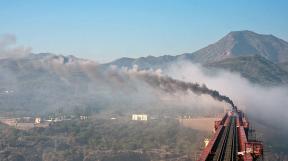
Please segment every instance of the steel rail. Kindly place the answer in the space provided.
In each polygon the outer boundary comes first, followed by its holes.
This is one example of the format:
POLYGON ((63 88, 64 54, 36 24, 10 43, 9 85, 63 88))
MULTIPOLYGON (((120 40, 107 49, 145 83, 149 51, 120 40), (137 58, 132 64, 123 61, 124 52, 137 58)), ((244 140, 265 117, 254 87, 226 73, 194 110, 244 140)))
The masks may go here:
POLYGON ((213 161, 236 161, 237 159, 238 142, 237 133, 237 128, 235 118, 234 116, 230 116, 229 118, 229 122, 228 126, 226 126, 222 136, 218 144, 217 149, 213 158, 213 161))
POLYGON ((223 134, 218 145, 217 149, 213 158, 213 161, 219 161, 223 160, 224 154, 225 156, 225 148, 226 150, 227 141, 229 137, 230 128, 231 124, 231 119, 230 117, 227 119, 230 119, 229 122, 228 126, 226 126, 223 134))

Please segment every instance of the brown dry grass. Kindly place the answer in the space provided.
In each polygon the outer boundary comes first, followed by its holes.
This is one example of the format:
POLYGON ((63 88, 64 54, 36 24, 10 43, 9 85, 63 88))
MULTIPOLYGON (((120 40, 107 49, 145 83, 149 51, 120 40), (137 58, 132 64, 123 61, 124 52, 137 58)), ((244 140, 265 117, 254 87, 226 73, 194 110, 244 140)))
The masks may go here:
POLYGON ((184 127, 188 127, 194 129, 202 131, 206 131, 210 132, 214 130, 214 121, 219 120, 222 118, 220 117, 200 117, 198 118, 183 119, 179 119, 179 121, 184 127))

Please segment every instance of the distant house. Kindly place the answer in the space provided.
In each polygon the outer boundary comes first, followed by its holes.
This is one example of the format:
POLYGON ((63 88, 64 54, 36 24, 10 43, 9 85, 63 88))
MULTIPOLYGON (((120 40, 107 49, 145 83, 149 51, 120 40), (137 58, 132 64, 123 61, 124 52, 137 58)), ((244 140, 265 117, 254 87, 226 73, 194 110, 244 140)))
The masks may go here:
POLYGON ((42 121, 40 117, 36 117, 35 120, 35 124, 40 124, 42 121))
POLYGON ((18 124, 17 119, 13 118, 6 118, 8 119, 4 118, 6 119, 1 119, 0 122, 7 125, 12 126, 17 126, 17 122, 18 124))
POLYGON ((59 122, 63 121, 63 117, 59 116, 61 117, 56 117, 54 120, 54 122, 59 122))
POLYGON ((50 117, 46 120, 44 121, 49 122, 59 122, 67 120, 72 120, 70 119, 65 119, 67 118, 63 115, 61 116, 54 117, 48 116, 50 117))
POLYGON ((80 120, 87 120, 88 118, 88 116, 82 115, 80 116, 80 120))
POLYGON ((53 122, 54 121, 53 118, 50 118, 44 121, 48 122, 53 122))
POLYGON ((148 120, 148 116, 145 114, 133 114, 132 116, 132 120, 136 120, 135 121, 137 120, 138 121, 147 121, 148 120))

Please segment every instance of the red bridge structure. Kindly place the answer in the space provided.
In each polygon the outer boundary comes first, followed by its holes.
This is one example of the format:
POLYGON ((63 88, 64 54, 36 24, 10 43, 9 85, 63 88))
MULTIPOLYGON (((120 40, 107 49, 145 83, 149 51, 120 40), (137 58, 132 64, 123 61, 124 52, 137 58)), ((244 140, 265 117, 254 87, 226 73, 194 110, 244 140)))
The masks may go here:
POLYGON ((258 160, 263 159, 263 145, 261 141, 253 140, 248 138, 249 124, 246 117, 245 117, 243 112, 239 110, 235 107, 232 111, 227 112, 222 119, 223 120, 216 121, 214 126, 215 132, 209 141, 208 145, 204 149, 199 157, 198 161, 254 161, 258 160))

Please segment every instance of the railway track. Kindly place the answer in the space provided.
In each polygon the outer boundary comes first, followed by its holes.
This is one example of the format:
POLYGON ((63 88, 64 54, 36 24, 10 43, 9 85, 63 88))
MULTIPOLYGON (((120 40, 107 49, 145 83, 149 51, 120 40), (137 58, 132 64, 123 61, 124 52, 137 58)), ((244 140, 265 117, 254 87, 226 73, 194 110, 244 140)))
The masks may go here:
POLYGON ((243 112, 239 110, 238 111, 234 110, 229 112, 220 120, 215 121, 214 125, 215 133, 211 138, 209 142, 203 150, 198 160, 199 161, 253 161, 259 159, 263 159, 263 145, 261 141, 253 140, 249 140, 247 135, 247 131, 249 131, 249 123, 243 112))
POLYGON ((234 116, 232 116, 228 118, 229 120, 228 126, 224 127, 225 128, 222 136, 218 144, 215 154, 213 158, 213 161, 236 161, 237 159, 237 152, 238 144, 237 135, 237 131, 236 120, 234 116))

